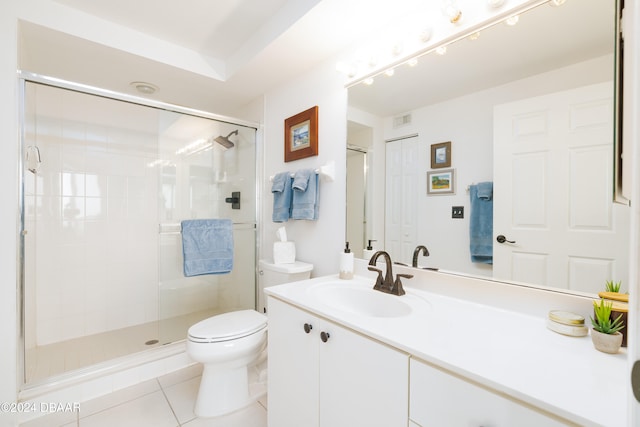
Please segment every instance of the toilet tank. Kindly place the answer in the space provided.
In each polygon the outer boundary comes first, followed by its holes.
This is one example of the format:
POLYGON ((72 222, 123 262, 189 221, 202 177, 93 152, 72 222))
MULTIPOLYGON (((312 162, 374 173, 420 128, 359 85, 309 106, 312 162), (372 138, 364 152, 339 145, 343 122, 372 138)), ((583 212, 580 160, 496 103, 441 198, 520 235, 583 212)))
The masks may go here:
POLYGON ((276 264, 263 260, 259 260, 258 293, 258 303, 257 310, 266 314, 266 301, 264 291, 266 287, 302 280, 309 279, 314 265, 299 261, 293 263, 283 264, 276 264))

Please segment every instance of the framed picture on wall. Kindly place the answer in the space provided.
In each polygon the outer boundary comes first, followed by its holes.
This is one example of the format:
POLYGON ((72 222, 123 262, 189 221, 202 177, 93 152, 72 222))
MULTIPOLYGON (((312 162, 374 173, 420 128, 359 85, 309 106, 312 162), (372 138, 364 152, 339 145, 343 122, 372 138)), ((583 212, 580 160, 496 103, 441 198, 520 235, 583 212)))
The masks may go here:
POLYGON ((451 166, 451 141, 431 145, 431 168, 433 169, 449 167, 451 166))
POLYGON ((318 106, 314 107, 290 117, 285 120, 285 130, 284 161, 287 162, 318 155, 318 106))
POLYGON ((455 194, 455 169, 445 169, 447 170, 431 171, 427 171, 427 195, 451 194, 455 194))

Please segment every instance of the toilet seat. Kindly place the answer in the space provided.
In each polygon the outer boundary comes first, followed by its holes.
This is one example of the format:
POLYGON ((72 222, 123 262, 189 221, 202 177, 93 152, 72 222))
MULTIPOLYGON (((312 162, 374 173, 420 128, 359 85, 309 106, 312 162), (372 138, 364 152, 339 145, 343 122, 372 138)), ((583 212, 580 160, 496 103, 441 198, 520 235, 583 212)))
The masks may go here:
POLYGON ((191 326, 188 331, 188 339, 193 342, 204 343, 213 343, 234 340, 248 336, 260 331, 267 327, 267 317, 254 310, 241 310, 217 315, 199 322, 191 326))

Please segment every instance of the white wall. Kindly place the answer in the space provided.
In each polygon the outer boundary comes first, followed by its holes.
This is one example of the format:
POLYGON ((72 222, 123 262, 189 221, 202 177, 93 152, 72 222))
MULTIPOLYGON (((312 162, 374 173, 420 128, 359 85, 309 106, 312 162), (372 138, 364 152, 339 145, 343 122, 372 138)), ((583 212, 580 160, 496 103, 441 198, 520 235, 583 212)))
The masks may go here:
POLYGON ((345 233, 345 210, 346 126, 347 91, 343 86, 344 82, 342 76, 336 72, 334 62, 330 62, 295 80, 282 87, 270 91, 265 95, 264 168, 262 187, 262 218, 261 259, 272 259, 272 247, 278 227, 285 225, 287 231, 288 239, 296 243, 297 260, 314 263, 313 276, 337 273, 339 255, 344 245, 345 233), (299 169, 317 168, 332 161, 336 164, 335 181, 331 182, 324 179, 320 181, 319 216, 318 221, 293 220, 283 223, 272 222, 273 199, 269 177, 284 171, 294 172, 299 169), (310 157, 287 163, 284 162, 284 121, 289 117, 317 105, 319 109, 318 126, 318 156, 310 157))
POLYGON ((413 110, 412 124, 393 130, 391 117, 385 119, 384 139, 388 139, 415 133, 419 133, 419 148, 420 164, 424 166, 419 175, 418 190, 419 217, 417 235, 417 244, 424 244, 430 250, 430 258, 421 261, 421 265, 473 274, 491 276, 492 270, 490 265, 471 263, 469 255, 469 222, 470 206, 467 188, 471 184, 493 180, 493 107, 502 103, 609 80, 614 59, 610 55, 454 99, 413 110), (452 166, 456 171, 456 195, 426 196, 426 174, 430 167, 430 144, 452 141, 452 166), (464 219, 451 219, 451 206, 465 206, 464 219))

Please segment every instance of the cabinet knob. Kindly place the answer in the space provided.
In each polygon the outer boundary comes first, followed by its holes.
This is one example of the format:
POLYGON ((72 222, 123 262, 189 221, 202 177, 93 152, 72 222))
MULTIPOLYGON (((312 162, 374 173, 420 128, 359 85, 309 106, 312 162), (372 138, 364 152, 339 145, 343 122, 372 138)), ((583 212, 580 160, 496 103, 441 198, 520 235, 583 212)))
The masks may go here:
POLYGON ((310 332, 313 328, 311 324, 305 323, 304 326, 304 330, 307 334, 310 333, 310 332))
POLYGON ((326 343, 330 337, 330 334, 327 332, 322 331, 320 335, 322 341, 326 343))

